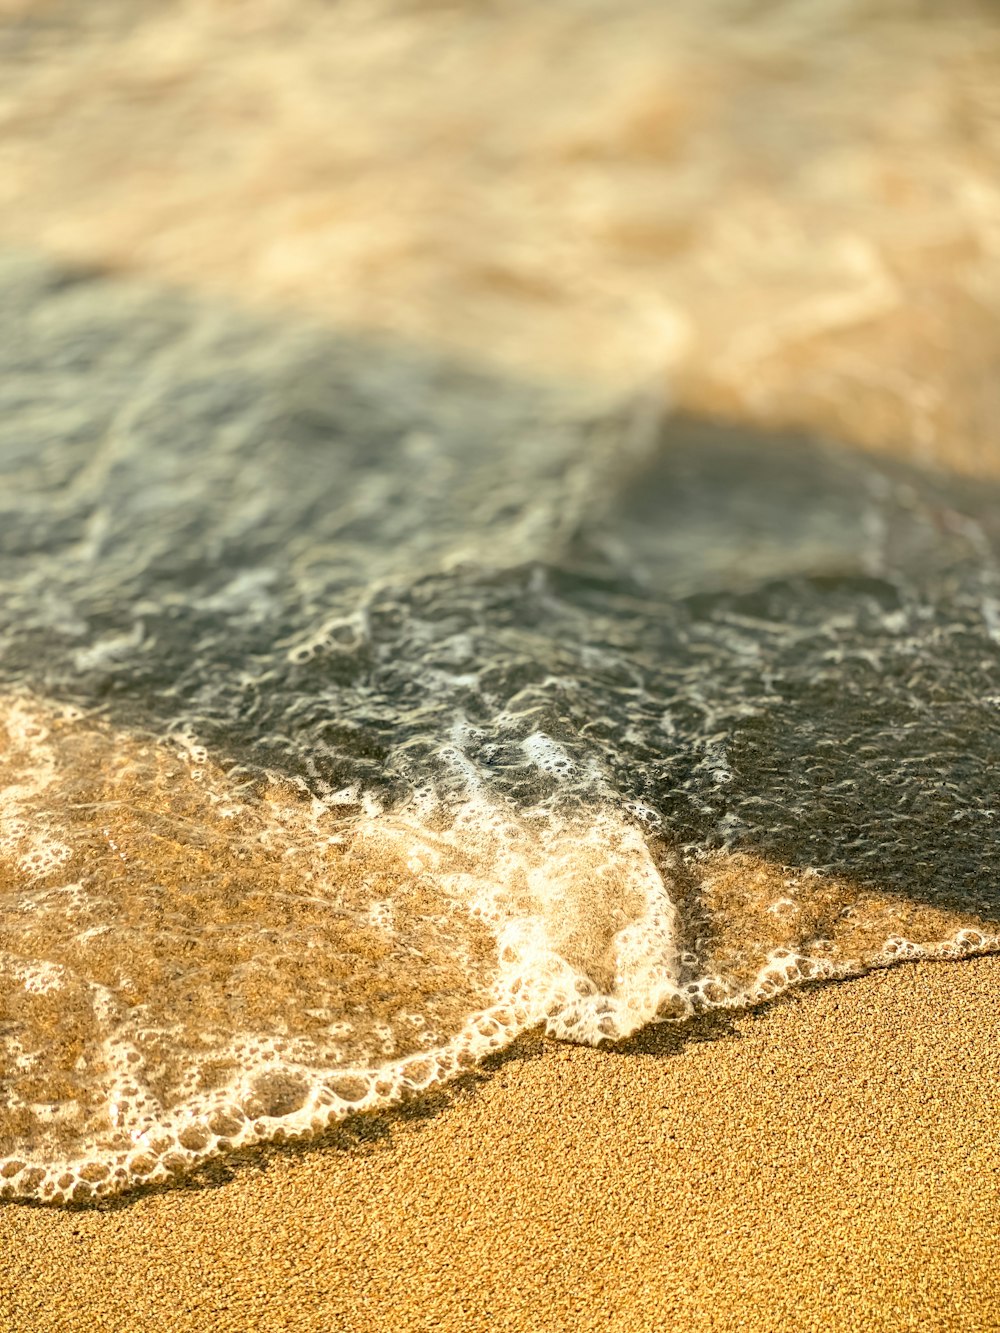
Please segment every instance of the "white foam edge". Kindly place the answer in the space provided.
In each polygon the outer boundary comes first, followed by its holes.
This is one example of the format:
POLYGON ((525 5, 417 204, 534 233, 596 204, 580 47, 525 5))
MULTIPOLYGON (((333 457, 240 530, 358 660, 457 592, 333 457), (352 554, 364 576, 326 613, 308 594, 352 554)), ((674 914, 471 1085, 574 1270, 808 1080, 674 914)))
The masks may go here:
MULTIPOLYGON (((453 1039, 435 1048, 372 1068, 344 1067, 321 1071, 290 1061, 261 1061, 245 1069, 231 1091, 233 1102, 220 1102, 204 1113, 186 1117, 183 1106, 164 1116, 147 1103, 144 1120, 153 1117, 155 1132, 174 1140, 149 1172, 138 1173, 133 1168, 147 1152, 140 1134, 134 1149, 109 1163, 109 1177, 94 1188, 75 1173, 101 1155, 90 1148, 72 1159, 30 1161, 22 1153, 23 1170, 0 1180, 7 1197, 40 1198, 53 1203, 110 1196, 140 1186, 163 1183, 220 1155, 254 1144, 316 1136, 355 1114, 382 1110, 448 1082, 511 1044, 519 1035, 542 1026, 549 1036, 592 1045, 624 1039, 651 1023, 680 1022, 698 1012, 720 1009, 747 1009, 771 1000, 793 986, 809 981, 846 979, 905 962, 957 959, 1000 951, 1000 937, 965 928, 937 944, 919 944, 892 935, 880 953, 867 961, 816 959, 783 951, 773 953, 750 986, 712 999, 703 979, 684 988, 654 959, 645 964, 638 993, 624 997, 594 992, 578 994, 582 978, 558 955, 549 956, 550 980, 547 986, 517 985, 511 974, 501 981, 515 992, 469 1018, 453 1039), (251 1094, 253 1081, 267 1074, 278 1074, 311 1084, 304 1105, 289 1115, 248 1118, 237 1103, 251 1094), (243 1122, 232 1134, 221 1135, 209 1130, 206 1120, 222 1112, 232 1114, 243 1122), (176 1137, 191 1127, 203 1131, 207 1141, 202 1149, 183 1148, 176 1137), (358 1097, 344 1098, 332 1085, 349 1081, 367 1085, 367 1091, 358 1097), (28 1190, 17 1190, 18 1175, 42 1169, 45 1175, 28 1190), (672 1013, 660 1012, 679 999, 672 1013)), ((501 947, 514 946, 510 958, 520 958, 517 942, 535 923, 513 922, 501 947)), ((617 936, 624 963, 634 944, 637 922, 617 936)), ((119 1064, 119 1088, 136 1080, 133 1068, 119 1064)))

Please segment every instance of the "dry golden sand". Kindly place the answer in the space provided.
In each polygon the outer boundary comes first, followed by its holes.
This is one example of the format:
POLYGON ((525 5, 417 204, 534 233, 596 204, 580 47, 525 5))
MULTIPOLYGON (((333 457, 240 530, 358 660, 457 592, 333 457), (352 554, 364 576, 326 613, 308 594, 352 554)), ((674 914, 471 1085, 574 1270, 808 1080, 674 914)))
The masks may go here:
POLYGON ((109 1211, 56 1211, 9 1204, 0 1214, 0 1326, 14 1333, 83 1330, 463 1330, 709 1330, 988 1329, 1000 1327, 1000 1047, 996 1040, 997 957, 911 966, 801 993, 761 1014, 645 1033, 622 1052, 531 1041, 468 1085, 410 1112, 368 1122, 335 1141, 244 1160, 226 1184, 149 1195, 109 1211))

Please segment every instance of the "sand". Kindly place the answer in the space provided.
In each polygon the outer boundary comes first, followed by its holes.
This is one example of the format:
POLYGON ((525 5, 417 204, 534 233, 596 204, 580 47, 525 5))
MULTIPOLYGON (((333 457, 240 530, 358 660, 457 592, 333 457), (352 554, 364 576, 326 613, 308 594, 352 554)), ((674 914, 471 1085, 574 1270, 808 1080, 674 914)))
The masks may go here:
POLYGON ((103 1211, 63 1211, 8 1204, 0 1213, 0 1326, 12 1333, 84 1330, 310 1330, 710 1330, 1000 1329, 1000 1050, 995 1031, 1000 958, 966 961, 907 966, 797 993, 762 1011, 649 1030, 624 1048, 596 1050, 531 1038, 455 1089, 316 1143, 250 1155, 196 1185, 141 1196, 103 1211))
MULTIPOLYGON (((577 22, 570 7, 401 5, 370 4, 197 3, 168 7, 0 0, 8 26, 0 71, 0 241, 245 302, 303 310, 336 328, 376 329, 556 376, 663 377, 687 407, 762 424, 796 424, 968 473, 997 474, 998 32, 995 17, 970 0, 940 10, 879 4, 874 28, 852 23, 850 6, 788 6, 767 6, 748 33, 728 23, 726 5, 622 6, 623 22, 577 22)), ((904 967, 789 997, 758 1014, 648 1032, 620 1052, 524 1040, 508 1058, 435 1099, 301 1148, 262 1152, 215 1172, 211 1182, 143 1196, 101 1212, 0 1208, 1 1333, 404 1330, 927 1330, 1000 1328, 1000 1242, 997 1003, 1000 958, 904 967)))

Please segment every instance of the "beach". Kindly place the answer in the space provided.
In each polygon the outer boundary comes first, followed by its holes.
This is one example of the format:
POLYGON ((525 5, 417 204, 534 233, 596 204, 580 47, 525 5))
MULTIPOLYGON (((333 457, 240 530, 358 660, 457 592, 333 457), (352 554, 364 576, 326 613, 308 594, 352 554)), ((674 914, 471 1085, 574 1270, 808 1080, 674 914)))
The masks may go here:
POLYGON ((900 967, 785 997, 767 1010, 649 1029, 624 1048, 593 1049, 528 1038, 468 1082, 397 1112, 348 1125, 335 1139, 231 1163, 227 1182, 148 1194, 103 1211, 6 1206, 1 1215, 0 1320, 13 1333, 84 1330, 456 1330, 928 1330, 996 1328, 1000 1309, 1000 1150, 995 997, 1000 959, 900 967))
POLYGON ((0 0, 0 479, 0 1196, 0 1333, 495 1333, 784 1333, 1000 1329, 1000 855, 994 809, 1000 734, 1000 190, 1000 10, 975 0, 931 10, 913 0, 684 0, 490 5, 401 0, 198 0, 163 8, 120 0, 0 0))

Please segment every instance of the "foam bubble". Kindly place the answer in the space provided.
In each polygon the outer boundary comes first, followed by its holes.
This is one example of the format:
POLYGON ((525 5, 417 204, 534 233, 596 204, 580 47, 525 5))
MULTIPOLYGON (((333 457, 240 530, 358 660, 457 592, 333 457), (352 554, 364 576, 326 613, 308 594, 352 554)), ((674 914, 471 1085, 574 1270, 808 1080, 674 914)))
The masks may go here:
MULTIPOLYGON (((2 703, 0 901, 5 923, 0 992, 8 1022, 1 1039, 10 1076, 0 1102, 0 1195, 63 1202, 104 1196, 140 1183, 167 1180, 214 1155, 250 1143, 316 1133, 346 1116, 390 1104, 449 1079, 538 1025, 557 1038, 594 1044, 625 1039, 649 1022, 679 1020, 706 1009, 764 1003, 790 986, 914 958, 959 956, 999 946, 995 934, 937 909, 916 909, 823 875, 793 874, 746 854, 714 853, 686 859, 650 832, 644 810, 617 808, 610 797, 570 816, 551 804, 523 810, 485 793, 469 765, 464 799, 445 808, 428 789, 393 811, 354 788, 321 800, 298 784, 274 779, 241 796, 190 730, 153 743, 35 701, 15 697, 2 703), (25 868, 25 857, 40 837, 61 853, 25 868)), ((558 745, 530 741, 542 762, 563 763, 558 745)))

